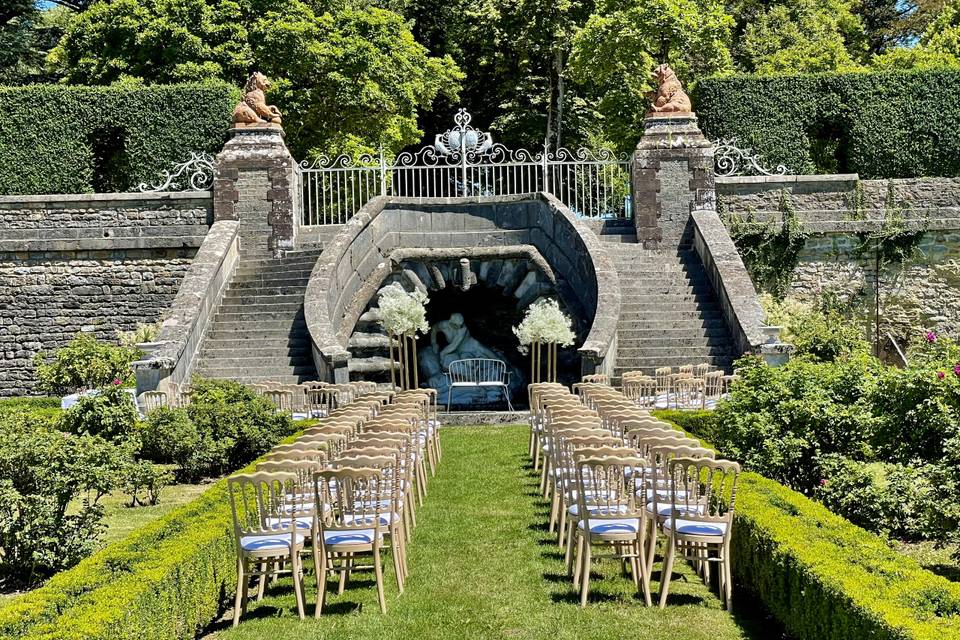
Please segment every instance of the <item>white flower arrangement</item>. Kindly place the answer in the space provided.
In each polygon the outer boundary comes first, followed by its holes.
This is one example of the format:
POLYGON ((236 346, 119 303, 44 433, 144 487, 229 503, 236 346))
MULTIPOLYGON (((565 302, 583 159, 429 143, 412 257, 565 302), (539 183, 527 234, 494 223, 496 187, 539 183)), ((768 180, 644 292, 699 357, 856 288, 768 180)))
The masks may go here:
POLYGON ((411 292, 406 291, 399 283, 394 283, 384 288, 380 295, 378 304, 381 314, 380 323, 388 333, 395 335, 425 334, 430 329, 426 319, 426 310, 425 306, 429 301, 425 292, 418 290, 411 292))
POLYGON ((560 310, 558 301, 553 299, 544 299, 536 302, 526 309, 524 320, 517 326, 512 328, 520 343, 519 351, 526 355, 530 345, 537 342, 544 343, 555 343, 563 348, 574 344, 576 336, 572 328, 572 319, 560 310))

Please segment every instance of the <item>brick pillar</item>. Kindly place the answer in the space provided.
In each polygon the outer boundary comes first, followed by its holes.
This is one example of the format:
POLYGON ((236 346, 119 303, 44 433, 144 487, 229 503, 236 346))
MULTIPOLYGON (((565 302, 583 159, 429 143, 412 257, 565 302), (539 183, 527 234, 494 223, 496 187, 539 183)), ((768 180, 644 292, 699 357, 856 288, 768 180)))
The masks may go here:
POLYGON ((639 241, 647 247, 689 245, 692 240, 690 213, 696 209, 713 209, 715 200, 713 145, 700 132, 695 114, 647 116, 644 134, 633 155, 631 183, 633 215, 639 241))
POLYGON ((268 254, 278 258, 284 252, 295 248, 299 224, 299 197, 296 162, 283 142, 284 132, 276 125, 265 124, 232 129, 231 137, 217 157, 217 167, 213 188, 214 220, 240 220, 241 252, 248 254, 268 254))

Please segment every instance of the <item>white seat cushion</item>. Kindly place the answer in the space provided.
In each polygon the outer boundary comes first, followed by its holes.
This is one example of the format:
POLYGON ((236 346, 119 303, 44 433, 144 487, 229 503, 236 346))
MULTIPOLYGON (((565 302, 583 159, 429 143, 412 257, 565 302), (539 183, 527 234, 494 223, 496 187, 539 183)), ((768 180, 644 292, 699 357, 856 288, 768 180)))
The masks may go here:
POLYGON ((703 522, 687 520, 680 518, 669 518, 663 523, 664 530, 670 530, 676 527, 676 532, 681 534, 703 536, 714 536, 721 537, 726 533, 727 527, 727 523, 723 522, 703 522))
POLYGON ((326 546, 339 545, 373 544, 375 533, 373 529, 357 529, 359 530, 341 531, 323 531, 324 542, 326 546))
POLYGON ((506 387, 505 383, 498 381, 483 381, 478 383, 478 386, 484 387, 495 386, 501 386, 506 387))
MULTIPOLYGON (((579 503, 573 503, 568 509, 568 513, 575 517, 579 514, 579 503)), ((601 507, 594 505, 587 505, 587 511, 590 513, 594 513, 601 507)), ((621 512, 625 512, 627 507, 622 506, 618 508, 621 512)))
MULTIPOLYGON (((612 519, 601 519, 589 518, 589 532, 596 534, 623 534, 638 533, 640 520, 636 518, 612 519)), ((587 522, 583 520, 578 522, 578 529, 585 530, 587 522)))
MULTIPOLYGON (((401 517, 399 513, 385 512, 379 513, 379 518, 381 526, 387 526, 395 521, 399 521, 401 517)), ((352 516, 348 515, 344 517, 344 521, 350 524, 354 524, 361 523, 361 518, 357 516, 352 516)), ((372 524, 373 514, 368 514, 362 518, 362 524, 372 524)))
MULTIPOLYGON (((241 548, 247 551, 253 552, 274 551, 281 553, 289 552, 291 540, 291 534, 287 533, 286 534, 272 535, 265 534, 257 535, 243 536, 240 541, 241 548)), ((303 544, 304 538, 303 534, 296 534, 296 544, 300 545, 303 544)))

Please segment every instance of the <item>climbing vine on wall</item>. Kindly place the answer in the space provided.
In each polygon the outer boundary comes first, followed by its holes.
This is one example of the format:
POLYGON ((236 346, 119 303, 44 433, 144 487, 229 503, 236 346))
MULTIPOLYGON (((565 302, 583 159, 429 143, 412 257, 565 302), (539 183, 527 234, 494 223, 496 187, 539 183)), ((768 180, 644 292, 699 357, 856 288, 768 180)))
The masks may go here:
POLYGON ((855 255, 866 262, 872 263, 874 347, 876 353, 880 353, 881 331, 881 304, 883 296, 881 274, 888 269, 896 276, 907 262, 915 259, 921 254, 919 246, 928 228, 926 220, 914 225, 908 225, 907 221, 896 201, 893 183, 889 181, 884 206, 884 218, 877 228, 857 233, 858 243, 854 249, 855 255))
POLYGON ((788 290, 792 277, 808 235, 803 229, 788 192, 782 191, 779 204, 781 219, 757 220, 752 213, 745 216, 734 214, 725 214, 726 222, 732 237, 756 286, 778 299, 782 298, 788 290))

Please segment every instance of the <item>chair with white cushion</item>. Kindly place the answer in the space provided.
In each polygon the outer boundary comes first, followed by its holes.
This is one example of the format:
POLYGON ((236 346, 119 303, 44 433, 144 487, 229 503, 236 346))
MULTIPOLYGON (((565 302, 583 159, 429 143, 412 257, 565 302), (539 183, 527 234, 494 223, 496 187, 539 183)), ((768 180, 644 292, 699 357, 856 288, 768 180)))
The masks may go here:
POLYGON ((288 496, 296 493, 297 474, 284 472, 266 473, 259 472, 228 477, 228 492, 230 496, 238 558, 237 571, 238 577, 233 624, 237 625, 247 606, 250 577, 258 577, 262 586, 268 577, 280 574, 292 574, 298 614, 302 620, 304 613, 303 569, 300 556, 309 532, 297 527, 297 511, 289 508, 288 496))
POLYGON ((328 574, 337 574, 343 583, 349 573, 364 570, 374 570, 380 613, 387 613, 383 582, 383 570, 380 554, 383 544, 384 528, 382 516, 391 508, 389 504, 385 507, 380 497, 392 487, 392 480, 385 478, 381 470, 373 468, 337 468, 323 470, 315 475, 314 485, 317 513, 327 514, 320 522, 313 549, 318 585, 315 616, 319 618, 325 603, 328 574), (358 565, 355 560, 363 556, 371 556, 371 565, 358 565))
POLYGON ((590 456, 590 450, 585 450, 583 457, 575 453, 577 474, 579 518, 576 529, 577 542, 574 575, 574 587, 580 586, 580 607, 586 607, 594 546, 601 545, 613 548, 613 557, 629 564, 638 593, 642 591, 648 607, 651 602, 646 579, 647 573, 644 538, 646 529, 644 504, 637 500, 629 472, 633 470, 633 476, 642 475, 648 464, 638 456, 590 456))
POLYGON ((666 604, 674 561, 677 555, 702 565, 704 577, 709 580, 709 565, 719 564, 719 587, 728 611, 732 610, 732 583, 730 567, 730 544, 737 485, 740 467, 736 462, 703 458, 679 457, 668 463, 669 473, 670 511, 665 517, 662 526, 666 539, 666 554, 664 559, 659 599, 659 605, 662 609, 666 604))

